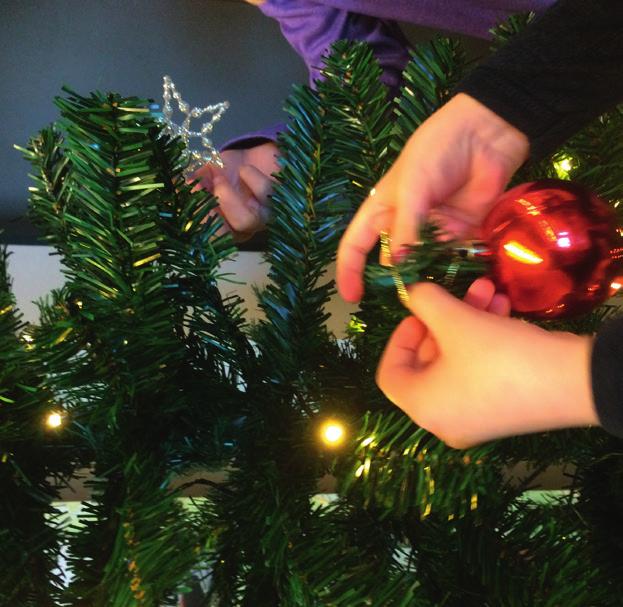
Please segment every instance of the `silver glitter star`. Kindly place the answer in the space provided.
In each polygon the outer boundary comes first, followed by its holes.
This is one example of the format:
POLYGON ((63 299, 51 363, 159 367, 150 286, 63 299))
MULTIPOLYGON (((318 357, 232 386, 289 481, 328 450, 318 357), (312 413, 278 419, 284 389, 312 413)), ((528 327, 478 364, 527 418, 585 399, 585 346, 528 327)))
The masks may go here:
POLYGON ((201 108, 195 107, 191 109, 189 104, 183 100, 170 77, 165 75, 163 79, 163 120, 166 130, 173 136, 179 136, 185 144, 189 161, 185 173, 188 175, 204 164, 211 163, 223 168, 223 163, 219 153, 208 136, 212 131, 215 123, 219 121, 225 111, 229 106, 229 102, 226 101, 201 108), (210 115, 209 121, 202 123, 200 131, 191 131, 190 124, 192 119, 201 118, 205 113, 210 115), (172 99, 177 101, 178 109, 185 117, 181 125, 176 124, 172 119, 173 112, 172 99), (189 144, 191 138, 200 138, 204 149, 190 149, 189 144))

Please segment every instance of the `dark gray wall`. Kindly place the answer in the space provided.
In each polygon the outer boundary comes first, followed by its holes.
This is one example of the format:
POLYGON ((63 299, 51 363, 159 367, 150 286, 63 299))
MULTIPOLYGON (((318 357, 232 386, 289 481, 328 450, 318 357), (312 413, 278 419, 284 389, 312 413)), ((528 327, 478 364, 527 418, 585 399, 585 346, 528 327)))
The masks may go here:
POLYGON ((40 128, 56 118, 58 113, 52 101, 64 83, 83 94, 95 89, 162 99, 162 75, 169 73, 185 98, 193 105, 204 105, 226 99, 232 104, 215 130, 214 139, 218 143, 230 137, 280 120, 282 103, 293 82, 306 80, 305 66, 283 38, 276 23, 262 15, 258 9, 244 3, 224 0, 0 0, 0 105, 3 116, 0 129, 0 218, 12 243, 28 239, 28 226, 7 221, 23 215, 26 205, 29 166, 12 147, 14 143, 23 144, 40 128))
MULTIPOLYGON (((58 117, 52 101, 64 83, 83 94, 95 89, 162 100, 162 75, 170 75, 187 101, 193 105, 204 105, 227 99, 232 105, 215 129, 214 138, 218 144, 235 135, 280 121, 282 104, 293 83, 308 80, 304 64, 283 38, 276 22, 263 16, 258 9, 240 1, 226 0, 0 0, 0 106, 2 113, 0 132, 0 227, 5 229, 4 241, 16 243, 35 241, 32 228, 22 219, 26 208, 29 166, 13 148, 14 143, 24 145, 36 131, 58 117)), ((406 28, 407 36, 414 41, 430 37, 435 32, 411 26, 406 28)), ((481 51, 484 43, 471 41, 469 45, 471 54, 481 51)))

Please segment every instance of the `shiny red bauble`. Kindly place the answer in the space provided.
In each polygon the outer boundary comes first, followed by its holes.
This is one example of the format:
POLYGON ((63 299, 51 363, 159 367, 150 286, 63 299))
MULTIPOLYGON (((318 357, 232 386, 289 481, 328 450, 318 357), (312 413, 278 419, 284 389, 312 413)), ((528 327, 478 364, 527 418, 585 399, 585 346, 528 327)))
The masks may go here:
POLYGON ((513 310, 525 317, 539 319, 567 318, 589 312, 608 298, 618 286, 617 278, 623 275, 623 241, 612 207, 585 187, 573 182, 558 180, 543 180, 517 186, 504 193, 483 222, 483 238, 490 251, 491 273, 498 288, 509 296, 513 310))

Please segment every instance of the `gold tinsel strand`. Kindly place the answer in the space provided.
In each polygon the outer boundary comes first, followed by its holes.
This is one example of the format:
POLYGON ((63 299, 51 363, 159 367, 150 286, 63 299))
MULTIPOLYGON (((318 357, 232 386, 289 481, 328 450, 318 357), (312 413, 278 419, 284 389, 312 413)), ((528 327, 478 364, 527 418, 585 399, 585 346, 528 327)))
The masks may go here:
MULTIPOLYGON (((142 587, 142 579, 140 575, 139 567, 135 559, 132 559, 128 564, 128 569, 132 576, 130 583, 130 588, 134 597, 138 602, 142 606, 146 594, 144 589, 142 587)), ((126 541, 129 548, 132 552, 137 544, 135 537, 133 524, 129 521, 122 523, 125 530, 123 536, 126 541)), ((131 518, 131 513, 128 513, 128 518, 131 518)))
POLYGON ((399 298, 403 305, 407 306, 409 302, 408 292, 400 274, 393 263, 391 261, 391 251, 390 247, 391 241, 389 235, 386 231, 382 231, 380 236, 381 240, 381 248, 383 256, 387 261, 389 265, 399 298))

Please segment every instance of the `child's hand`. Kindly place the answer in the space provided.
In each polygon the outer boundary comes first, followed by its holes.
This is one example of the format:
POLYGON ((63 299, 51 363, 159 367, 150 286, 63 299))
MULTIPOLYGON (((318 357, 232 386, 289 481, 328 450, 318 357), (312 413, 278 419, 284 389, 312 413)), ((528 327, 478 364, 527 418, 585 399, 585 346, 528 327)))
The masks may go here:
POLYGON ((549 332, 520 320, 502 317, 494 314, 508 314, 508 300, 494 293, 492 282, 482 279, 476 281, 462 302, 434 283, 420 283, 409 290, 411 315, 399 325, 388 342, 377 372, 377 383, 384 393, 419 425, 429 430, 452 447, 465 448, 481 442, 512 435, 599 423, 593 403, 590 375, 591 338, 560 332, 549 332))
POLYGON ((397 160, 375 187, 375 193, 364 201, 341 240, 337 257, 337 286, 342 297, 349 302, 359 301, 363 293, 362 276, 367 254, 375 244, 381 231, 389 231, 392 242, 392 253, 399 257, 401 248, 416 242, 420 225, 429 212, 446 231, 457 237, 465 237, 476 230, 514 172, 526 159, 529 147, 528 140, 523 134, 479 102, 464 94, 458 94, 423 123, 409 139, 397 160))
POLYGON ((222 215, 226 228, 232 231, 235 240, 239 242, 249 239, 257 232, 263 230, 270 215, 270 197, 274 180, 272 176, 279 168, 277 162, 278 148, 274 143, 269 142, 247 149, 227 150, 221 153, 224 169, 208 163, 194 173, 193 179, 200 179, 197 187, 206 189, 213 193, 219 200, 218 212, 222 215))

